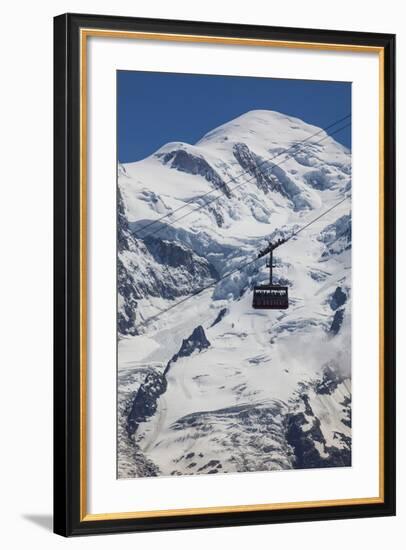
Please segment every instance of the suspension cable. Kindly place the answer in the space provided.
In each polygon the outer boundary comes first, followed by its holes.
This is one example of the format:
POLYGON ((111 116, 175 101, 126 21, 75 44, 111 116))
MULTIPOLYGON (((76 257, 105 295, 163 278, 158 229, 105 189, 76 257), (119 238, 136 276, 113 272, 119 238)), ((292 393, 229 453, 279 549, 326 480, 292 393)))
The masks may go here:
MULTIPOLYGON (((244 269, 254 263, 261 258, 256 257, 241 264, 215 281, 195 291, 191 294, 173 304, 167 308, 160 311, 156 314, 148 318, 139 325, 139 327, 146 326, 154 320, 190 299, 214 286, 215 286, 223 280, 244 269)), ((351 197, 351 193, 331 207, 296 231, 285 240, 283 244, 284 244, 293 238, 336 208, 351 197)))
MULTIPOLYGON (((171 216, 195 202, 200 200, 209 195, 218 191, 231 182, 236 182, 236 179, 250 172, 244 169, 243 171, 222 184, 218 187, 188 201, 174 210, 166 214, 155 220, 153 220, 139 229, 139 238, 144 239, 157 233, 162 230, 165 226, 160 226, 156 232, 142 234, 144 230, 154 225, 171 216)), ((271 162, 282 155, 286 155, 290 151, 302 147, 306 142, 339 123, 351 117, 351 114, 348 114, 315 133, 309 136, 301 142, 293 144, 288 148, 267 159, 264 159, 256 166, 259 167, 266 163, 271 162)), ((167 222, 171 225, 187 216, 221 198, 224 195, 219 196, 193 209, 188 213, 172 221, 167 222)), ((336 134, 350 126, 350 123, 340 128, 336 129, 316 143, 316 145, 320 143, 329 137, 336 134)), ((256 176, 254 176, 230 189, 232 191, 253 180, 256 176)), ((285 159, 279 163, 272 166, 270 172, 272 172, 274 168, 279 166, 289 159, 285 159)))

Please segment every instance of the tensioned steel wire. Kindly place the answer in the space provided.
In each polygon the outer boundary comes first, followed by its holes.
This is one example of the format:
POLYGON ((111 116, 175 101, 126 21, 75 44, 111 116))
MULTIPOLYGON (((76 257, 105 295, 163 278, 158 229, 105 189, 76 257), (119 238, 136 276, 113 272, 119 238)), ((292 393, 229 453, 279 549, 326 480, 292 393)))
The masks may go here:
MULTIPOLYGON (((147 325, 161 316, 199 294, 210 288, 215 286, 223 280, 244 269, 259 260, 260 258, 256 256, 256 257, 241 264, 215 281, 201 288, 189 295, 173 304, 167 308, 148 318, 138 325, 140 328, 147 325)), ((284 242, 284 244, 293 238, 336 208, 350 198, 352 194, 349 194, 324 212, 291 234, 284 242)))
MULTIPOLYGON (((138 231, 137 237, 143 239, 154 236, 164 229, 169 225, 173 225, 181 220, 194 213, 197 212, 223 197, 225 195, 222 194, 194 208, 182 216, 173 220, 169 220, 166 224, 158 227, 157 230, 144 234, 144 230, 156 224, 182 210, 191 204, 219 191, 230 183, 247 174, 249 174, 249 170, 245 170, 227 181, 222 183, 220 186, 192 199, 174 210, 143 226, 138 231)), ((289 154, 290 151, 300 152, 300 148, 313 138, 352 116, 348 114, 325 127, 319 130, 302 141, 294 144, 290 147, 269 158, 263 160, 255 166, 259 167, 270 162, 283 155, 289 154)), ((317 145, 332 136, 349 127, 352 124, 350 122, 333 131, 312 145, 317 145)), ((255 174, 229 190, 233 191, 254 180, 258 176, 255 174)), ((271 167, 269 173, 271 174, 273 170, 289 160, 289 156, 271 167)))
MULTIPOLYGON (((167 228, 167 225, 173 225, 181 220, 194 213, 199 211, 204 208, 223 197, 219 195, 199 206, 187 213, 166 225, 160 227, 155 231, 145 236, 141 237, 143 239, 153 236, 157 234, 167 228)), ((250 178, 244 181, 235 186, 232 190, 233 191, 245 185, 256 178, 256 174, 250 178)), ((348 125, 333 132, 319 141, 314 144, 316 145, 320 143, 332 135, 344 129, 350 125, 348 125)), ((271 173, 274 168, 279 166, 285 162, 290 159, 285 159, 277 164, 273 165, 270 171, 271 173)))

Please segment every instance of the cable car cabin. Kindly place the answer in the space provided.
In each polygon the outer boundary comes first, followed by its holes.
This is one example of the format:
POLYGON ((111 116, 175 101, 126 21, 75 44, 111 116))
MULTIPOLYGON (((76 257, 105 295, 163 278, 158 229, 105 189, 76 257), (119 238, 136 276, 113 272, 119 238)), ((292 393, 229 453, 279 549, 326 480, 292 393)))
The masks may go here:
POLYGON ((289 305, 288 296, 288 286, 270 285, 254 286, 253 302, 252 306, 256 309, 287 309, 289 305))
POLYGON ((268 254, 269 252, 269 261, 265 264, 269 269, 269 284, 265 285, 259 285, 254 287, 253 300, 252 307, 256 309, 269 309, 273 310, 282 309, 286 309, 289 307, 288 292, 288 286, 274 285, 273 282, 273 268, 275 267, 273 264, 273 250, 286 242, 286 239, 280 239, 275 242, 270 242, 268 246, 258 254, 258 259, 268 254))

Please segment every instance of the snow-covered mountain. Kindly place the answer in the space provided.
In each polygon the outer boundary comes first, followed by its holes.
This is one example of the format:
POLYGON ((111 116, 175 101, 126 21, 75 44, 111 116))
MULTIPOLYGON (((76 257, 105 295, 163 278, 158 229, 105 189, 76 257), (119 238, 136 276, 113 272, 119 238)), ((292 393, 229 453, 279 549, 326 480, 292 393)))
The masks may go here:
POLYGON ((120 477, 217 473, 351 465, 351 153, 322 130, 297 119, 272 111, 251 111, 209 132, 197 144, 169 143, 142 161, 118 166, 118 388, 119 394, 118 471, 120 477), (221 281, 223 276, 255 256, 271 239, 288 236, 345 198, 347 199, 274 252, 274 279, 289 286, 289 309, 276 311, 252 309, 252 286, 268 281, 265 257, 221 281), (192 295, 210 284, 206 291, 192 295))

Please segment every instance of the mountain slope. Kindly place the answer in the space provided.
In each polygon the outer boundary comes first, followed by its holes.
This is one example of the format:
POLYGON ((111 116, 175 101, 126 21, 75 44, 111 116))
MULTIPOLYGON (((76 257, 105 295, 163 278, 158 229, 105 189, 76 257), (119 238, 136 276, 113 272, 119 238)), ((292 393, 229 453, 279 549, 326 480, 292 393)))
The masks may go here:
POLYGON ((351 153, 324 132, 297 119, 270 111, 252 111, 208 133, 195 145, 171 142, 143 161, 119 166, 118 222, 119 442, 119 476, 168 475, 351 465, 351 383, 350 379, 351 309, 351 221, 350 200, 346 200, 299 235, 275 251, 275 279, 289 286, 290 304, 287 311, 260 311, 251 309, 252 286, 268 279, 264 258, 225 279, 220 278, 256 255, 269 239, 287 236, 342 200, 351 190, 351 153), (194 296, 196 292, 212 283, 212 287, 194 296))

